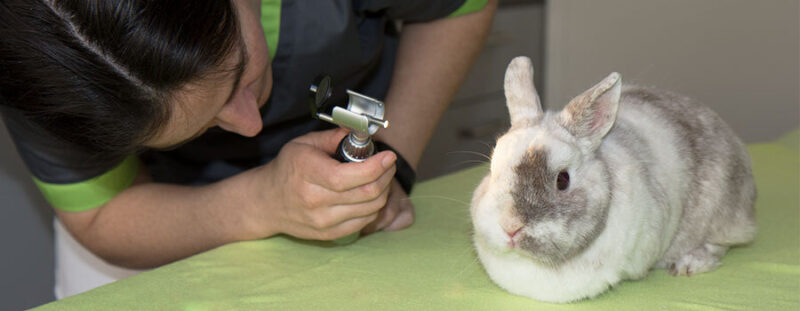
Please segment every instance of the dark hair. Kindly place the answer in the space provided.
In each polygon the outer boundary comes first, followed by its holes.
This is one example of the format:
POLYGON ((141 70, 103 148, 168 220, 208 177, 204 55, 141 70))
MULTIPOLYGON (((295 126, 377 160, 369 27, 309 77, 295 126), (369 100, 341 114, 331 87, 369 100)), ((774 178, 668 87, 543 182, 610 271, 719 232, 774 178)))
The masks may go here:
POLYGON ((3 0, 0 4, 0 104, 5 109, 13 109, 22 113, 28 122, 59 139, 93 154, 101 154, 107 157, 119 157, 139 150, 142 143, 162 128, 171 111, 168 101, 181 86, 219 71, 225 59, 242 41, 235 9, 230 1, 212 0, 3 0))

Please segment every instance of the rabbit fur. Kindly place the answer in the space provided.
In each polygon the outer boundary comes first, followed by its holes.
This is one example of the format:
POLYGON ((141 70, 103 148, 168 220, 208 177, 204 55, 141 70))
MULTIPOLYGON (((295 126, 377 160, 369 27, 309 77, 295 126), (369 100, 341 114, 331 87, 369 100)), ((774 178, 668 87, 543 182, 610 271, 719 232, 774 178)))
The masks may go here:
POLYGON ((717 267, 729 247, 753 241, 756 231, 754 204, 756 193, 749 158, 743 143, 713 110, 687 98, 655 89, 622 84, 621 74, 613 73, 596 85, 573 99, 559 112, 543 111, 533 83, 533 68, 528 57, 516 57, 507 67, 504 86, 512 127, 498 139, 491 157, 490 171, 474 191, 471 207, 475 246, 481 262, 492 280, 511 293, 549 302, 569 302, 597 296, 623 280, 643 278, 651 268, 667 268, 672 275, 689 275, 709 271, 717 267))

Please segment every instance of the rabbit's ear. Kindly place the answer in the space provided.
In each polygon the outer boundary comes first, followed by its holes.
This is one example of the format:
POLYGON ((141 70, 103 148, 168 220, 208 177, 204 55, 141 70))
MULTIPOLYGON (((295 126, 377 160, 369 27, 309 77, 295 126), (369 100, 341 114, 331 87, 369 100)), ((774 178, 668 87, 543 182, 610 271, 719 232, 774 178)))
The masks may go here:
POLYGON ((616 119, 621 90, 621 77, 619 73, 613 72, 599 83, 571 100, 559 115, 559 121, 570 133, 576 137, 587 141, 589 150, 594 150, 613 125, 616 119))
POLYGON ((508 66, 505 74, 504 89, 512 127, 516 125, 521 125, 526 120, 534 121, 541 117, 542 113, 542 109, 538 94, 535 88, 533 78, 533 67, 531 61, 528 57, 521 56, 513 59, 508 66))

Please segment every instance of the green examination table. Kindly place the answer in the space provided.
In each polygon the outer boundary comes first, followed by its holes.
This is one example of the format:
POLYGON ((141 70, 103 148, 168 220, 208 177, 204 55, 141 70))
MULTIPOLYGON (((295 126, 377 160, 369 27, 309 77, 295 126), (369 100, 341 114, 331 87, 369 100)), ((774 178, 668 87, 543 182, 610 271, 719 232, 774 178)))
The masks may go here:
POLYGON ((757 211, 759 230, 756 240, 750 245, 731 249, 717 270, 689 277, 672 277, 663 270, 653 270, 644 280, 623 282, 597 299, 562 305, 544 303, 510 294, 493 284, 483 270, 472 247, 469 208, 471 193, 487 170, 487 166, 480 166, 418 184, 411 198, 416 207, 416 222, 411 228, 398 232, 383 232, 364 237, 349 246, 335 246, 331 243, 303 241, 282 236, 261 240, 230 244, 66 299, 41 306, 40 310, 178 310, 192 311, 215 310, 800 310, 800 131, 795 131, 774 142, 748 145, 758 190, 757 211))

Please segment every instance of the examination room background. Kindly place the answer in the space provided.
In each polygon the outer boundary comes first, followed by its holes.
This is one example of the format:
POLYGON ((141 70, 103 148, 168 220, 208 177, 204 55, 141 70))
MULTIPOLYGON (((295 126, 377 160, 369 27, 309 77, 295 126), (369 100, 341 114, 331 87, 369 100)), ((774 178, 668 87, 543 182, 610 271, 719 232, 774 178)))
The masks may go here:
MULTIPOLYGON (((656 86, 696 98, 710 106, 722 116, 747 143, 771 140, 800 125, 800 1, 796 0, 653 0, 649 1, 627 0, 502 0, 486 46, 466 82, 445 115, 423 159, 418 173, 422 180, 463 169, 484 160, 471 152, 488 154, 496 136, 508 127, 508 117, 502 90, 503 72, 513 56, 528 55, 534 60, 536 85, 547 109, 559 109, 572 97, 613 71, 621 72, 624 81, 656 86)), ((0 262, 0 310, 16 310, 33 307, 53 300, 53 241, 51 224, 53 213, 36 188, 13 146, 4 126, 0 125, 0 262)))

